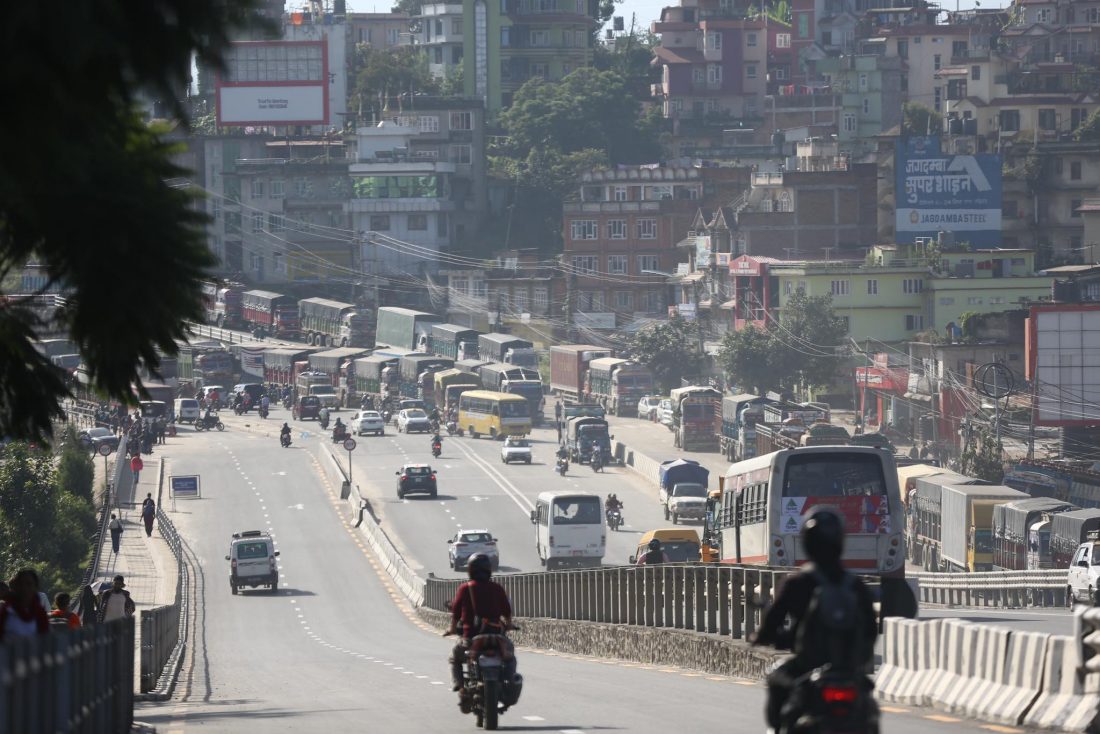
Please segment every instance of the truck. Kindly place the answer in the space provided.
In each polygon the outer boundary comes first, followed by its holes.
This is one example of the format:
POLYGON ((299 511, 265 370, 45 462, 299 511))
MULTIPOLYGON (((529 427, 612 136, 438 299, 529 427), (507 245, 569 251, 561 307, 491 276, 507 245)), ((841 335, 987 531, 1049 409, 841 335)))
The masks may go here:
POLYGON ((851 437, 847 430, 841 426, 822 421, 818 421, 810 425, 800 438, 800 446, 848 445, 851 437))
POLYGON ((482 389, 480 379, 475 375, 456 368, 451 368, 434 373, 434 403, 444 409, 452 405, 457 408, 459 396, 465 391, 482 389))
POLYGON ((354 360, 355 392, 360 396, 367 395, 371 396, 379 407, 387 398, 396 400, 400 394, 399 390, 398 357, 378 354, 371 355, 354 360))
POLYGON ((264 380, 269 383, 282 384, 290 384, 293 380, 293 366, 296 361, 307 360, 311 350, 300 348, 288 347, 286 348, 274 348, 265 350, 263 357, 264 361, 264 380))
POLYGON ((589 401, 601 403, 612 415, 633 417, 637 417, 638 405, 641 398, 652 393, 654 382, 653 374, 648 368, 635 362, 621 358, 606 357, 592 360, 589 364, 587 392, 589 401))
POLYGON ((213 324, 221 328, 239 328, 242 324, 242 295, 245 288, 237 284, 222 284, 215 281, 205 281, 202 285, 204 306, 207 323, 213 324))
POLYGON ((235 382, 236 372, 232 357, 228 350, 220 346, 194 345, 185 345, 180 348, 178 359, 178 375, 180 380, 194 384, 231 386, 235 382))
POLYGON ((338 399, 332 377, 324 372, 308 370, 298 373, 295 382, 298 397, 311 396, 317 397, 321 402, 322 407, 330 409, 339 409, 338 399))
POLYGON ((399 359, 398 366, 400 381, 400 393, 402 397, 422 400, 430 409, 435 403, 435 392, 434 373, 454 368, 454 360, 429 354, 404 355, 399 359))
POLYGON ((1051 522, 1050 545, 1052 568, 1068 568, 1074 555, 1081 543, 1086 542, 1089 533, 1100 531, 1100 508, 1087 508, 1055 514, 1051 522))
POLYGON ((519 366, 494 362, 482 365, 477 372, 484 390, 521 395, 527 399, 533 423, 538 423, 542 421, 544 399, 543 392, 543 384, 537 370, 519 366))
POLYGON ((434 354, 455 360, 476 359, 479 353, 479 340, 480 332, 468 327, 444 323, 432 323, 430 331, 429 351, 434 354))
POLYGON ((801 421, 803 425, 808 426, 816 422, 829 422, 829 411, 819 405, 811 403, 796 403, 788 401, 779 401, 773 400, 766 403, 764 411, 765 422, 771 424, 778 424, 793 419, 801 421))
POLYGON ((779 450, 799 447, 803 436, 806 432, 806 427, 797 422, 774 424, 759 423, 755 425, 756 448, 755 456, 759 456, 779 450))
POLYGON ((590 462, 594 443, 599 445, 604 467, 612 462, 612 455, 608 422, 600 418, 583 416, 569 419, 563 437, 563 442, 572 462, 582 464, 590 462))
POLYGON ((559 345, 550 347, 550 389, 570 401, 581 402, 583 398, 587 370, 592 360, 613 356, 610 350, 591 345, 559 345))
POLYGON ((709 471, 694 460, 677 459, 663 461, 659 469, 659 500, 663 506, 664 518, 676 525, 681 518, 705 520, 708 494, 709 471))
MULTIPOLYGON (((742 460, 739 449, 739 437, 744 429, 741 424, 742 410, 751 405, 761 405, 765 399, 750 393, 742 393, 736 395, 723 398, 715 423, 719 449, 728 461, 742 460)), ((755 431, 755 421, 748 430, 755 431)), ((760 413, 762 417, 762 406, 760 413)))
POLYGON ((375 340, 376 346, 384 346, 428 353, 433 325, 442 322, 441 318, 433 314, 400 307, 379 307, 377 313, 375 340))
POLYGON ((922 567, 927 571, 934 571, 940 568, 942 551, 941 536, 942 515, 941 508, 942 487, 949 485, 989 484, 978 479, 951 472, 919 477, 914 480, 914 486, 909 505, 908 529, 909 555, 911 562, 922 567))
POLYGON ((352 304, 321 298, 308 298, 298 301, 300 327, 301 332, 308 344, 317 346, 364 347, 369 346, 370 329, 367 311, 352 304))
MULTIPOLYGON (((367 356, 370 352, 369 348, 355 347, 342 347, 313 353, 308 357, 311 371, 324 373, 329 376, 338 407, 351 407, 355 402, 349 398, 354 392, 354 376, 349 377, 350 366, 354 360, 360 357, 367 356)), ((322 396, 322 401, 326 407, 334 407, 327 404, 327 399, 322 396)))
POLYGON ((993 554, 992 531, 992 517, 995 506, 1027 497, 1020 491, 1001 485, 948 485, 941 486, 940 504, 941 510, 941 541, 940 566, 938 570, 950 572, 975 572, 992 570, 993 554))
POLYGON ((455 368, 460 370, 478 376, 482 366, 494 363, 492 361, 477 358, 471 359, 456 360, 455 364, 455 368))
POLYGON ((716 451, 719 446, 714 430, 715 417, 722 394, 719 390, 705 386, 688 386, 671 390, 670 396, 673 406, 673 418, 674 446, 687 451, 716 451))
POLYGON ((993 517, 993 570, 1026 570, 1029 537, 1032 526, 1046 515, 1052 515, 1078 509, 1075 505, 1053 498, 1042 497, 1017 500, 995 507, 993 517))
POLYGON ((242 321, 257 337, 272 336, 280 338, 298 338, 300 331, 300 322, 298 304, 296 300, 289 296, 274 292, 262 290, 248 290, 241 294, 242 321))
POLYGON ((484 359, 538 370, 539 360, 532 342, 508 334, 498 333, 489 333, 478 335, 478 356, 484 359))

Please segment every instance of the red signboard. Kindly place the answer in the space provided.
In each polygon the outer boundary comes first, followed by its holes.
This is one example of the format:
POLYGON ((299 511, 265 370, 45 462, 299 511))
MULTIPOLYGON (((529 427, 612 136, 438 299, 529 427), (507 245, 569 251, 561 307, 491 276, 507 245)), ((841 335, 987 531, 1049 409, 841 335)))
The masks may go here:
POLYGON ((896 393, 900 395, 906 392, 908 384, 908 373, 905 369, 874 367, 857 367, 855 371, 856 384, 859 388, 865 386, 878 390, 896 393))

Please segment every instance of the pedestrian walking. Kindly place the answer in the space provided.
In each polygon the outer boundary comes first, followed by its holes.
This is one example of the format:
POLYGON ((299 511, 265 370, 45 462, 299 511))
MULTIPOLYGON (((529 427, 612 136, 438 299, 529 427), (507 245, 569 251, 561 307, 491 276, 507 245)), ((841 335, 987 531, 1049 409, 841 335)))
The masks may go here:
POLYGON ((94 625, 98 619, 98 601, 95 593, 90 585, 86 585, 81 593, 80 610, 82 626, 94 625))
POLYGON ((142 512, 142 517, 145 527, 147 537, 151 537, 152 533, 154 520, 156 515, 156 507, 150 495, 143 503, 142 512))
POLYGON ((100 605, 100 621, 107 622, 133 616, 135 612, 135 605, 128 591, 125 590, 125 584, 123 575, 115 575, 112 587, 103 593, 100 605))
POLYGON ((41 604, 38 594, 39 583, 37 573, 32 569, 22 569, 11 579, 9 592, 0 603, 0 643, 15 637, 31 637, 49 633, 49 620, 46 609, 41 604))
POLYGON ((68 593, 60 592, 55 595, 54 602, 54 609, 49 613, 50 623, 68 629, 79 629, 81 626, 81 620, 79 616, 68 609, 71 601, 71 597, 68 593))
POLYGON ((112 546, 114 554, 118 554, 120 549, 120 542, 123 531, 123 526, 121 522, 114 513, 112 513, 109 525, 109 529, 111 537, 112 546))
POLYGON ((138 485, 140 473, 143 468, 143 461, 140 454, 135 454, 131 459, 130 466, 133 477, 134 486, 138 485))

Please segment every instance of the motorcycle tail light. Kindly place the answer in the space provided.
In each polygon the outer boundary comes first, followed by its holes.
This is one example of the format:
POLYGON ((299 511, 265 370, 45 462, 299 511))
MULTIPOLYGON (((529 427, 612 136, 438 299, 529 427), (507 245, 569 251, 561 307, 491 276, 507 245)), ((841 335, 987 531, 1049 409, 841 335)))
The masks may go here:
POLYGON ((858 698, 858 692, 857 688, 850 686, 825 686, 822 690, 822 698, 825 703, 852 703, 858 698))

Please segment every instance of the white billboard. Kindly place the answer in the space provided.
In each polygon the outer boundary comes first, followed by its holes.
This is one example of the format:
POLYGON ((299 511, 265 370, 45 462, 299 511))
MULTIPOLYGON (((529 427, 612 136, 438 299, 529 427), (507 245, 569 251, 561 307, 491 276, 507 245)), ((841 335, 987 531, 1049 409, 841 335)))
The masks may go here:
POLYGON ((265 85, 219 86, 218 91, 218 117, 220 125, 309 124, 324 124, 326 120, 326 89, 323 84, 275 86, 265 85))
POLYGON ((1029 375, 1035 383, 1035 419, 1038 424, 1052 426, 1073 426, 1100 425, 1100 307, 1092 305, 1033 306, 1029 319, 1030 365, 1029 375))

